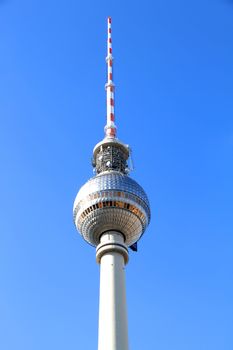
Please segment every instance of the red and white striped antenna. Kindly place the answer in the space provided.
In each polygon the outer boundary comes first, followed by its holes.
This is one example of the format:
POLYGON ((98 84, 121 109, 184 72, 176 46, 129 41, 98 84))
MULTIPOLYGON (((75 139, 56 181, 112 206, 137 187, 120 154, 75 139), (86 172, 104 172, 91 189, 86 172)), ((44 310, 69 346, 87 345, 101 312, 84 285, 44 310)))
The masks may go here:
POLYGON ((111 17, 108 17, 108 29, 107 50, 107 55, 106 59, 107 67, 107 82, 105 86, 106 90, 107 100, 107 123, 105 127, 105 133, 106 137, 113 138, 117 137, 116 136, 115 114, 114 112, 114 89, 115 87, 113 81, 113 66, 112 45, 112 41, 111 32, 112 34, 111 24, 112 22, 111 17))

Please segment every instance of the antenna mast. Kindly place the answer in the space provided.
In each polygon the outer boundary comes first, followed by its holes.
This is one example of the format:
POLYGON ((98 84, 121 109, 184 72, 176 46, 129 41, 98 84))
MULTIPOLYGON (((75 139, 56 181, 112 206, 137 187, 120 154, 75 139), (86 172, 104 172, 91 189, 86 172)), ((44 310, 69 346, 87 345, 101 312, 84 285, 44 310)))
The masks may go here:
POLYGON ((107 67, 107 82, 105 86, 107 98, 107 123, 105 127, 105 133, 106 137, 111 138, 115 138, 116 136, 115 114, 114 113, 114 91, 115 87, 113 81, 113 66, 112 45, 112 41, 111 32, 112 34, 111 24, 112 22, 111 17, 108 17, 108 29, 107 50, 107 55, 106 59, 107 67))

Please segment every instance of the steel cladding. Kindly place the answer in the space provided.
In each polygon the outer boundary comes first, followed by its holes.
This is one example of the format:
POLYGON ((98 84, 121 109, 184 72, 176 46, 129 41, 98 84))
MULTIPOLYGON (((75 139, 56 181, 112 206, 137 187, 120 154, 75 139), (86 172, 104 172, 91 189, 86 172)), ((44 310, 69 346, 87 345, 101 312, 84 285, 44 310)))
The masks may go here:
POLYGON ((129 246, 138 240, 144 232, 150 220, 150 210, 148 198, 141 186, 134 180, 118 171, 109 171, 100 174, 92 178, 82 187, 78 193, 74 203, 74 220, 77 228, 86 241, 95 246, 99 244, 101 234, 109 230, 113 230, 121 232, 125 238, 125 243, 129 246))

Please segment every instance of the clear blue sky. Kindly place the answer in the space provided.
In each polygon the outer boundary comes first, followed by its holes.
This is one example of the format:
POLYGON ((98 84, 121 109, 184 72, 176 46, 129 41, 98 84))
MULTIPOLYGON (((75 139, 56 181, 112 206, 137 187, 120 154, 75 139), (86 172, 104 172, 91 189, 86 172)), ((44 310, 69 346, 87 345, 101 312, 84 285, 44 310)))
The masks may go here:
POLYGON ((72 220, 72 205, 78 189, 93 174, 90 162, 93 146, 103 138, 103 128, 105 124, 106 40, 107 16, 112 16, 113 24, 114 79, 116 86, 116 113, 119 138, 133 147, 135 170, 132 175, 146 190, 151 201, 152 215, 151 224, 139 245, 139 253, 130 253, 130 262, 127 268, 127 290, 130 345, 130 350, 233 350, 233 344, 233 146, 233 1, 223 0, 92 1, 58 0, 0 0, 0 158, 1 162, 0 279, 0 349, 5 350, 55 350, 97 349, 98 296, 99 290, 99 268, 95 261, 95 250, 84 242, 75 230, 72 220))

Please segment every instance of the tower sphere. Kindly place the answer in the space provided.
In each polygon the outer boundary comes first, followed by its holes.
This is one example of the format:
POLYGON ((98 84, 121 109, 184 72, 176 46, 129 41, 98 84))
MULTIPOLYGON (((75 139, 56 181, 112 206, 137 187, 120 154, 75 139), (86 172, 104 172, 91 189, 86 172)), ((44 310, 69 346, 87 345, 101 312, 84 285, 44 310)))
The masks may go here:
POLYGON ((146 194, 140 185, 136 181, 119 171, 110 170, 101 173, 91 179, 85 184, 81 188, 78 193, 74 203, 74 220, 77 228, 86 241, 95 246, 99 244, 101 234, 107 231, 117 231, 122 233, 125 239, 125 244, 129 246, 138 241, 144 232, 150 220, 150 211, 148 199, 146 194))

